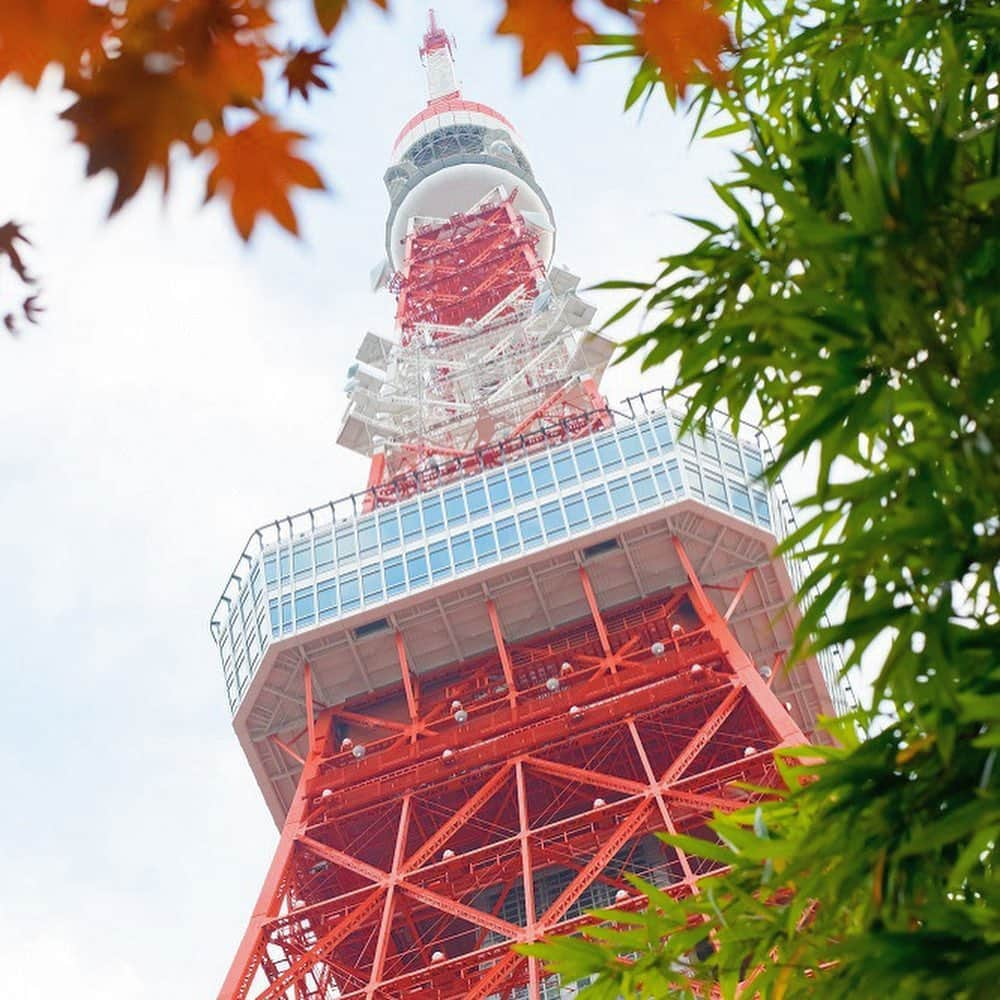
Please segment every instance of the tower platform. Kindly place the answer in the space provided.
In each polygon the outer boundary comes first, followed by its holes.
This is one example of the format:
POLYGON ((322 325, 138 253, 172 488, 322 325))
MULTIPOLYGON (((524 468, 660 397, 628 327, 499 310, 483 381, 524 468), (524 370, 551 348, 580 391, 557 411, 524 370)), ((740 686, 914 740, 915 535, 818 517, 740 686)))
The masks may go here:
POLYGON ((671 540, 681 539, 712 602, 724 613, 739 590, 741 596, 728 621, 738 642, 756 664, 773 671, 774 690, 806 733, 813 734, 817 714, 834 714, 835 664, 808 663, 789 676, 779 669, 798 613, 786 564, 771 555, 787 526, 783 505, 758 482, 764 465, 759 447, 716 428, 706 436, 677 436, 682 414, 666 408, 653 392, 613 416, 617 425, 561 448, 521 458, 507 454, 503 465, 427 491, 401 505, 365 514, 365 491, 262 526, 253 532, 213 619, 234 727, 277 824, 283 823, 301 771, 276 742, 303 738, 305 710, 301 667, 310 662, 318 703, 330 707, 402 684, 395 635, 402 634, 408 662, 417 676, 497 652, 485 601, 493 600, 506 641, 516 643, 587 617, 590 612, 577 570, 587 567, 599 608, 610 609, 671 591, 688 580, 671 540))

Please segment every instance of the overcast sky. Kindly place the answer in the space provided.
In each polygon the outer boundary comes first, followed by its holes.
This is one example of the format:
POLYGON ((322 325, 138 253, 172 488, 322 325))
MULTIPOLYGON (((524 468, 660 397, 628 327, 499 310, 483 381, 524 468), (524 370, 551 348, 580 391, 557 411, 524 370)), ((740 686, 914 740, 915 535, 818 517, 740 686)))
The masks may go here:
MULTIPOLYGON (((105 222, 111 180, 83 181, 83 158, 55 114, 67 101, 55 87, 33 96, 11 80, 0 86, 0 218, 23 221, 36 246, 31 261, 44 278, 44 320, 17 341, 0 336, 0 624, 3 628, 0 859, 0 963, 5 997, 99 1000, 198 1000, 215 996, 248 917, 278 836, 230 728, 221 672, 207 626, 212 607, 252 527, 364 486, 364 462, 334 446, 347 368, 364 330, 391 330, 392 300, 369 292, 368 272, 380 257, 387 198, 381 178, 400 125, 424 104, 424 78, 417 54, 427 4, 397 0, 391 19, 359 3, 336 36, 334 94, 318 96, 299 116, 334 194, 300 199, 301 242, 264 224, 247 250, 238 242, 222 207, 200 208, 202 172, 179 171, 166 208, 153 184, 112 223, 105 222)), ((592 67, 575 79, 554 62, 526 83, 519 80, 517 43, 492 37, 500 3, 438 0, 440 19, 458 40, 459 73, 466 96, 492 105, 514 121, 557 216, 557 259, 591 284, 608 277, 650 275, 660 254, 681 249, 694 237, 671 213, 714 213, 708 178, 724 176, 727 152, 718 142, 688 148, 688 124, 655 103, 641 121, 621 114, 627 69, 616 63, 592 67)), ((613 400, 663 377, 639 378, 634 366, 615 370, 604 384, 613 400)), ((606 316, 611 300, 591 296, 606 316)))

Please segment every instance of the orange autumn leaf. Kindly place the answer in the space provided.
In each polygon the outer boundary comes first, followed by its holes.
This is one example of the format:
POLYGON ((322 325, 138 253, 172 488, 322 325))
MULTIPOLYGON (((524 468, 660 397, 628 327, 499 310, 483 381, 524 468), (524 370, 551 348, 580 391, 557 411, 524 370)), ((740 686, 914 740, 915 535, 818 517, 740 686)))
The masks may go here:
POLYGON ((726 75, 720 61, 721 52, 730 43, 729 25, 709 0, 654 0, 642 8, 643 17, 640 23, 640 35, 647 54, 665 76, 673 82, 679 94, 683 97, 686 85, 701 68, 717 82, 724 80, 726 75))
POLYGON ((278 122, 270 116, 264 114, 249 125, 231 134, 218 132, 209 147, 216 153, 217 161, 206 181, 206 201, 220 193, 228 198, 232 216, 237 229, 245 241, 249 240, 259 215, 270 215, 289 232, 298 235, 298 224, 289 196, 294 187, 322 190, 325 186, 314 166, 294 153, 295 147, 306 137, 300 133, 281 129, 278 122))
POLYGON ((519 36, 522 42, 522 75, 527 76, 534 72, 550 54, 559 55, 571 71, 575 72, 580 64, 579 48, 593 33, 592 26, 576 15, 573 0, 506 0, 506 14, 496 28, 496 33, 519 36))
POLYGON ((21 226, 12 220, 0 225, 0 258, 6 257, 11 267, 20 280, 26 284, 35 284, 34 280, 29 274, 17 244, 21 243, 31 246, 30 241, 24 234, 21 226))
POLYGON ((327 61, 324 57, 327 53, 326 48, 312 49, 302 47, 293 52, 287 61, 282 75, 287 83, 289 97, 294 92, 298 92, 303 99, 308 100, 310 88, 319 89, 329 89, 329 84, 319 74, 323 68, 332 68, 333 64, 327 61))
POLYGON ((69 76, 76 75, 82 61, 99 53, 102 36, 109 30, 111 19, 107 7, 97 7, 84 0, 3 0, 0 4, 0 80, 11 74, 17 74, 28 87, 36 87, 45 68, 51 63, 63 64, 69 76))
MULTIPOLYGON (((322 30, 327 34, 331 34, 337 26, 348 6, 349 0, 313 0, 313 6, 316 18, 322 30)), ((371 0, 384 10, 388 9, 388 0, 371 0)))
POLYGON ((196 150, 194 131, 201 121, 220 128, 225 107, 250 107, 263 96, 265 80, 261 62, 272 51, 264 35, 272 20, 266 10, 250 0, 179 0, 171 6, 171 18, 162 18, 163 4, 154 0, 134 0, 115 34, 116 56, 98 62, 89 76, 73 82, 78 98, 61 116, 75 125, 75 139, 88 149, 87 176, 109 169, 118 181, 110 210, 113 214, 138 191, 151 168, 161 170, 166 188, 171 148, 181 142, 196 150))

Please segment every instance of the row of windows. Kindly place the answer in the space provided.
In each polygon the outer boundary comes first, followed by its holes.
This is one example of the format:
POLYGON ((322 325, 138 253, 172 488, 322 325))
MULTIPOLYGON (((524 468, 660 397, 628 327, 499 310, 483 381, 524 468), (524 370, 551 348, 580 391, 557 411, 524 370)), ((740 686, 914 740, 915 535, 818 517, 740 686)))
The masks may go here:
POLYGON ((332 531, 322 532, 264 556, 264 572, 268 586, 281 585, 317 573, 402 548, 406 543, 445 532, 468 522, 496 515, 528 500, 540 498, 661 455, 672 448, 672 438, 666 414, 655 419, 587 439, 444 490, 350 522, 332 531))
MULTIPOLYGON (((269 601, 270 633, 275 637, 381 602, 435 582, 562 539, 660 504, 683 493, 680 467, 672 460, 567 496, 469 530, 461 530, 444 539, 371 564, 269 601)), ((693 480, 699 469, 685 462, 689 491, 714 505, 750 516, 751 493, 743 485, 728 483, 732 503, 727 502, 724 481, 707 472, 702 476, 707 494, 693 480)), ((253 667, 260 656, 255 627, 246 629, 253 667)), ((752 499, 760 516, 768 517, 766 495, 754 489, 752 499)), ((229 636, 224 634, 222 645, 224 663, 229 649, 229 636)), ((237 658, 236 680, 240 688, 244 685, 237 658)), ((235 637, 242 629, 237 618, 232 624, 235 637)))
POLYGON ((760 469, 759 455, 749 448, 739 448, 725 435, 681 439, 682 452, 696 457, 679 465, 676 458, 659 461, 644 469, 628 468, 673 453, 673 440, 666 414, 659 414, 468 481, 311 536, 255 562, 219 638, 231 707, 237 704, 269 638, 288 633, 426 585, 658 505, 685 493, 769 528, 771 524, 767 495, 748 482, 760 469), (269 591, 283 591, 264 604, 264 581, 269 591))
POLYGON ((655 508, 683 493, 681 470, 674 459, 585 489, 497 519, 476 527, 460 529, 446 537, 398 555, 393 555, 314 585, 304 586, 269 602, 272 635, 285 634, 393 597, 440 580, 546 545, 601 525, 630 516, 639 510, 655 508))

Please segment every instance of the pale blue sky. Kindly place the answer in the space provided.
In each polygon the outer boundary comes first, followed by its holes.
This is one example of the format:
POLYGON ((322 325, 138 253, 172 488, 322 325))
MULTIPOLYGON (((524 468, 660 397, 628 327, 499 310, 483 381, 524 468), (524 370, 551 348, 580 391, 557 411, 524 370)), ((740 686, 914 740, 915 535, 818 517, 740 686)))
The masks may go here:
MULTIPOLYGON (((214 998, 247 919, 277 836, 231 730, 207 616, 251 527, 362 486, 364 462, 334 447, 347 367, 363 331, 391 329, 392 301, 368 291, 368 271, 381 255, 386 196, 381 178, 398 128, 424 103, 423 76, 416 54, 427 4, 397 0, 391 19, 360 3, 336 36, 334 89, 295 113, 335 194, 300 199, 304 239, 298 243, 265 224, 248 250, 239 244, 221 207, 200 208, 201 170, 180 170, 167 208, 153 185, 110 225, 104 221, 111 181, 83 182, 82 157, 54 116, 66 99, 54 91, 34 97, 10 81, 0 87, 0 217, 24 221, 37 247, 32 260, 45 279, 44 323, 16 342, 0 337, 0 613, 4 715, 0 738, 4 815, 0 828, 0 951, 5 995, 47 1000, 71 993, 82 1000, 162 1000, 214 998)), ((492 37, 500 2, 438 0, 441 21, 457 36, 459 71, 467 96, 493 105, 513 121, 558 217, 557 259, 591 284, 607 277, 649 275, 659 254, 685 247, 694 234, 670 215, 715 212, 707 177, 725 175, 726 151, 718 142, 688 147, 688 125, 656 102, 641 121, 621 114, 627 69, 618 63, 588 68, 575 80, 554 61, 528 82, 519 81, 517 43, 492 37)), ((614 371, 604 385, 613 399, 660 380, 629 367, 614 371)), ((591 296, 606 316, 612 300, 591 296)))

